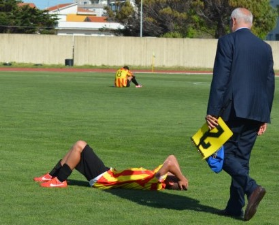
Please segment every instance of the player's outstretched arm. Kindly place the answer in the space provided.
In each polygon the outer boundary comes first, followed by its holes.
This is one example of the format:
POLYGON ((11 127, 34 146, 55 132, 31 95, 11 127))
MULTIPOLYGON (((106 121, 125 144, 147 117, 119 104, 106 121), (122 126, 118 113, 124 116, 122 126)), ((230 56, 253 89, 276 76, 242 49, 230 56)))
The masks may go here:
POLYGON ((159 179, 160 179, 160 177, 168 173, 173 174, 179 180, 178 183, 181 190, 187 190, 188 188, 188 182, 187 178, 183 175, 180 169, 179 163, 174 155, 169 155, 164 162, 162 167, 160 169, 156 174, 155 176, 159 179))

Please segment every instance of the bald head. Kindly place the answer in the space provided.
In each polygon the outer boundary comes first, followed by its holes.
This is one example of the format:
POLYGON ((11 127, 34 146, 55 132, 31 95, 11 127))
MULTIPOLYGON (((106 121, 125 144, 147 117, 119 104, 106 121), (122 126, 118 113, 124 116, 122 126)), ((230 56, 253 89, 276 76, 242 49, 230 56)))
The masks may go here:
POLYGON ((246 28, 251 29, 253 21, 253 16, 251 12, 245 8, 237 8, 232 12, 231 17, 231 28, 232 32, 233 32, 240 28, 246 28))

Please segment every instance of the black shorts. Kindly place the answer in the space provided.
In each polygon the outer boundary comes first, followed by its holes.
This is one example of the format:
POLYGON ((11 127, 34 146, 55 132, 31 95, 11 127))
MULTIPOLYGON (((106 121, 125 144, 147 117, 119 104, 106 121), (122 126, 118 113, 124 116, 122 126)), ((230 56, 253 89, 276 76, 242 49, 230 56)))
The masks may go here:
POLYGON ((92 148, 88 145, 87 144, 81 154, 81 158, 79 163, 76 167, 75 169, 85 176, 88 181, 109 170, 111 168, 106 167, 103 162, 94 152, 92 148))

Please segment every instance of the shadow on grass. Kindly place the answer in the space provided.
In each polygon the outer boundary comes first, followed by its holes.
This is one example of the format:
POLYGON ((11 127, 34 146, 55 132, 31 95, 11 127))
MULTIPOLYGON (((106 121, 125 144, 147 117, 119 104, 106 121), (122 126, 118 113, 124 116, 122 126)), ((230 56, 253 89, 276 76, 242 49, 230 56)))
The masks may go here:
MULTIPOLYGON (((169 191, 153 191, 125 189, 109 189, 103 191, 127 200, 132 201, 138 204, 150 207, 158 208, 162 208, 176 210, 190 210, 199 212, 203 212, 213 214, 220 216, 220 209, 215 208, 210 206, 200 204, 199 200, 195 199, 186 196, 176 195, 181 191, 172 191, 172 193, 169 191)), ((89 187, 88 181, 72 180, 68 180, 68 185, 78 186, 89 187)), ((244 220, 241 218, 237 218, 231 217, 234 219, 239 220, 244 220)))
POLYGON ((77 180, 67 179, 67 183, 72 186, 81 186, 90 187, 88 181, 83 181, 77 180))
MULTIPOLYGON (((141 190, 121 189, 112 189, 108 190, 103 190, 106 192, 111 194, 134 202, 138 204, 156 208, 163 208, 177 210, 190 210, 215 214, 219 210, 210 206, 200 204, 198 200, 185 196, 175 194, 180 192, 178 191, 173 191, 171 194, 170 191, 145 191, 141 190)), ((67 180, 69 185, 82 186, 89 187, 88 181, 71 180, 67 180)))
POLYGON ((122 198, 127 199, 136 203, 147 206, 157 208, 163 208, 177 210, 190 210, 215 214, 218 209, 208 206, 200 204, 198 200, 189 197, 177 195, 174 193, 179 191, 173 191, 173 193, 162 191, 149 191, 137 190, 117 189, 113 189, 104 191, 122 198))

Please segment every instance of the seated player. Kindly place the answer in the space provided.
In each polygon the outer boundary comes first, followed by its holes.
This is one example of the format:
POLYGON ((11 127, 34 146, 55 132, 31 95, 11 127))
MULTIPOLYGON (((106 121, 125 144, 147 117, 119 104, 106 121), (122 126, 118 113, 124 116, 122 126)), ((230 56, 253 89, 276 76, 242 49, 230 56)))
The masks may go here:
POLYGON ((130 87, 130 83, 132 82, 134 83, 136 88, 141 88, 142 86, 137 82, 136 78, 131 71, 130 71, 128 66, 125 66, 119 69, 118 69, 115 75, 115 87, 120 87, 118 88, 126 87, 130 87))
POLYGON ((34 178, 34 181, 39 182, 42 187, 57 188, 63 188, 67 187, 67 179, 71 174, 74 169, 78 170, 88 180, 91 187, 102 189, 117 188, 137 189, 148 190, 174 189, 177 190, 187 190, 188 186, 188 181, 181 171, 177 160, 175 156, 171 155, 167 157, 163 164, 153 170, 149 170, 142 168, 132 168, 120 171, 117 171, 116 169, 105 166, 102 160, 98 157, 90 146, 84 141, 81 140, 76 142, 63 158, 59 161, 50 172, 42 176, 34 178))

